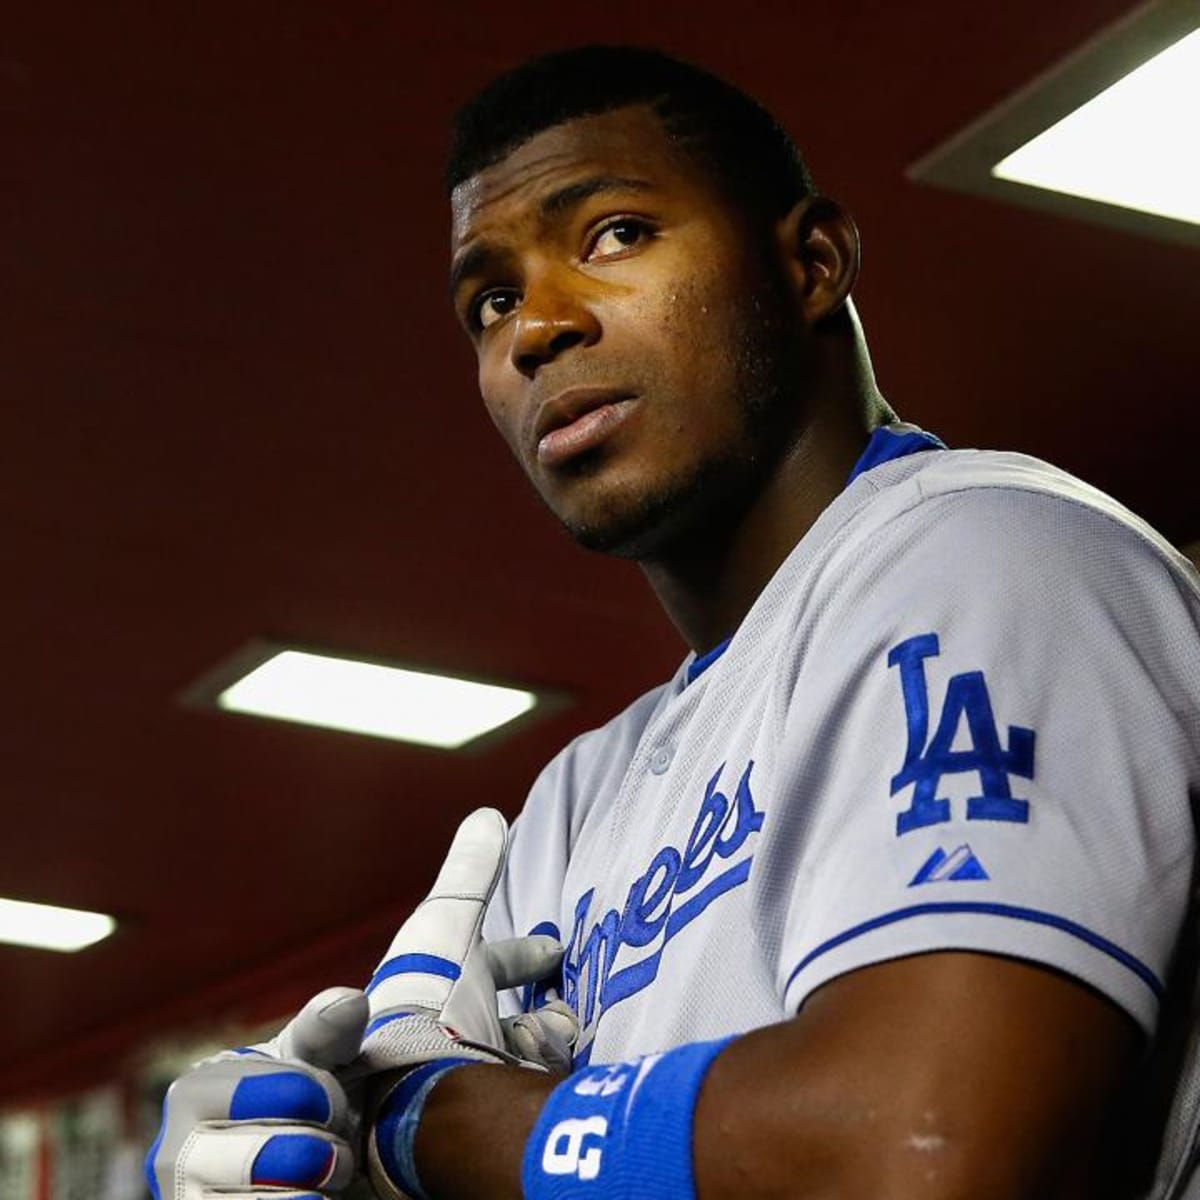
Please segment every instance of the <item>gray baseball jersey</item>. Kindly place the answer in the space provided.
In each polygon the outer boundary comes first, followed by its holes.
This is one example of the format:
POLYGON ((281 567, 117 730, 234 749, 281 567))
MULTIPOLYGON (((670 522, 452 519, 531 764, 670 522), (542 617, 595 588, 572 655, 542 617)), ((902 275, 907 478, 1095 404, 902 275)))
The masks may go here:
POLYGON ((507 870, 487 915, 488 937, 551 931, 567 946, 562 990, 583 1024, 579 1061, 609 1061, 747 1030, 793 1016, 815 988, 847 971, 901 956, 946 949, 985 951, 1045 964, 1104 993, 1153 1036, 1176 963, 1197 859, 1191 800, 1200 798, 1200 589, 1194 569, 1147 525, 1109 497, 1052 466, 1019 454, 925 448, 931 439, 907 426, 877 432, 854 477, 781 565, 729 642, 638 700, 606 726, 577 738, 542 771, 515 827, 507 870))

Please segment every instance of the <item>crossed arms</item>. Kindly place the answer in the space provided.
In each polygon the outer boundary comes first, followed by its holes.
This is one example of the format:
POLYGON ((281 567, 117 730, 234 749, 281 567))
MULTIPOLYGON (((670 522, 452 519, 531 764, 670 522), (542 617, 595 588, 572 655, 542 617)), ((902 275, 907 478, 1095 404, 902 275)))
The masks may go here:
POLYGON ((449 1200, 529 1196, 529 1200, 670 1200, 831 1196, 992 1200, 1120 1196, 1099 1173, 1123 1148, 1100 1137, 1134 1061, 1139 1036, 1132 1020, 1107 999, 1052 971, 993 955, 960 952, 918 954, 847 973, 816 989, 794 1018, 721 1043, 689 1045, 627 1065, 592 1066, 568 1076, 545 1069, 570 1062, 544 1016, 505 1028, 497 1016, 496 989, 541 976, 557 959, 543 938, 485 945, 479 925, 504 861, 505 829, 499 814, 483 809, 464 822, 431 895, 402 927, 365 994, 340 988, 317 998, 273 1041, 203 1063, 173 1084, 147 1168, 155 1200, 206 1200, 217 1193, 240 1200, 320 1200, 342 1193, 359 1161, 357 1113, 367 1113, 366 1162, 375 1194, 449 1200), (610 1116, 566 1117, 581 1104, 608 1104, 610 1116), (678 1074, 679 1065, 703 1059, 703 1070, 678 1074))
MULTIPOLYGON (((693 1149, 696 1191, 701 1200, 830 1197, 1013 1200, 1105 1196, 1116 1182, 1099 1174, 1123 1147, 1101 1141, 1140 1038, 1130 1018, 1086 987, 1046 969, 979 953, 934 953, 869 967, 835 980, 816 992, 794 1019, 739 1037, 717 1057, 702 1086, 695 1114, 693 1149)), ((545 1099, 559 1080, 485 1065, 452 1072, 432 1091, 416 1140, 417 1169, 429 1195, 440 1200, 519 1197, 523 1149, 545 1099)))

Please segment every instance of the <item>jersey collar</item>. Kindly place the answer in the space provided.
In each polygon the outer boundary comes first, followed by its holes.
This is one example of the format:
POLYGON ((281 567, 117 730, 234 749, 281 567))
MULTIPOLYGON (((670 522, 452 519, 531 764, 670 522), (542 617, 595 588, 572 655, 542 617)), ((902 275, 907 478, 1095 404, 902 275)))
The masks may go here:
POLYGON ((899 422, 878 427, 872 434, 865 449, 853 468, 847 481, 847 486, 853 483, 861 474, 885 463, 925 450, 946 448, 945 444, 934 435, 926 432, 914 425, 899 422))
MULTIPOLYGON (((940 439, 914 425, 899 422, 879 427, 872 433, 866 447, 854 466, 847 481, 847 487, 864 473, 885 463, 919 452, 947 448, 940 439)), ((687 664, 685 684, 690 684, 720 658, 731 642, 732 636, 687 664)))
POLYGON ((732 637, 725 640, 701 656, 694 659, 686 668, 686 683, 690 684, 697 678, 714 662, 721 656, 730 644, 732 637))

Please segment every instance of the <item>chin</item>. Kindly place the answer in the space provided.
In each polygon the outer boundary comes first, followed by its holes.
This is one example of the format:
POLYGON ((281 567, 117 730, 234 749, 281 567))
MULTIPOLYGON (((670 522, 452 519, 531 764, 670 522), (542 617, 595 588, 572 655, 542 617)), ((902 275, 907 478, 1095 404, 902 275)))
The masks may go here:
POLYGON ((641 522, 581 523, 564 522, 564 526, 578 545, 587 550, 627 559, 636 560, 652 557, 661 547, 663 540, 656 530, 641 522))
POLYGON ((575 541, 585 549, 633 560, 659 559, 712 535, 743 508, 747 490, 744 463, 728 460, 708 463, 685 478, 678 478, 632 494, 626 489, 620 496, 609 496, 586 512, 555 513, 575 541))

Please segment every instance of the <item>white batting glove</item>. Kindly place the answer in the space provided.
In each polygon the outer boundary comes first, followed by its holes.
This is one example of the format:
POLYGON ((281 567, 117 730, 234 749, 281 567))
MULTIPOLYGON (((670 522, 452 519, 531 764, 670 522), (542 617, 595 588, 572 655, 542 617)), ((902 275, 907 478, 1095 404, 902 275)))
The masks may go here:
POLYGON ((331 1072, 355 1059, 368 1018, 367 997, 355 989, 333 988, 314 997, 275 1039, 241 1051, 228 1051, 200 1063, 173 1083, 165 1100, 162 1126, 146 1161, 147 1181, 156 1200, 314 1200, 335 1197, 351 1180, 355 1165, 351 1144, 357 1141, 360 1116, 331 1072))
POLYGON ((550 937, 532 936, 486 945, 480 933, 485 911, 503 869, 508 832, 504 817, 494 809, 480 809, 468 816, 460 826, 431 893, 399 930, 369 985, 370 1018, 356 1070, 385 1075, 373 1090, 378 1093, 366 1142, 367 1172, 376 1195, 392 1200, 424 1196, 415 1173, 414 1144, 425 1102, 437 1080, 458 1062, 513 1063, 538 1069, 569 1069, 571 1048, 579 1029, 568 1006, 560 1004, 504 1022, 498 1017, 497 990, 543 979, 561 962, 562 948, 550 937))
POLYGON ((563 951, 551 937, 528 937, 485 946, 478 930, 504 861, 508 827, 498 812, 480 809, 463 822, 432 892, 397 934, 366 994, 349 988, 331 989, 314 998, 273 1040, 245 1050, 225 1052, 198 1065, 171 1085, 160 1132, 146 1162, 146 1174, 155 1200, 324 1200, 337 1195, 352 1179, 361 1119, 362 1082, 369 1076, 441 1058, 467 1058, 568 1072, 579 1025, 569 1007, 556 1000, 535 1013, 499 1020, 496 991, 540 980, 557 967, 563 951))
POLYGON ((532 936, 486 945, 480 931, 486 907, 498 882, 507 846, 507 822, 497 810, 477 809, 461 823, 431 893, 402 926, 368 986, 370 1018, 356 1071, 375 1073, 446 1058, 515 1063, 563 1069, 579 1027, 565 1004, 542 1010, 544 1018, 531 1014, 502 1023, 497 1010, 497 990, 544 979, 560 962, 563 950, 551 937, 532 936))
POLYGON ((553 1000, 533 1012, 501 1019, 505 1045, 508 1052, 525 1063, 539 1066, 550 1072, 566 1074, 572 1070, 574 1048, 580 1033, 579 1023, 572 1009, 563 1000, 553 1000))

